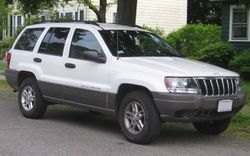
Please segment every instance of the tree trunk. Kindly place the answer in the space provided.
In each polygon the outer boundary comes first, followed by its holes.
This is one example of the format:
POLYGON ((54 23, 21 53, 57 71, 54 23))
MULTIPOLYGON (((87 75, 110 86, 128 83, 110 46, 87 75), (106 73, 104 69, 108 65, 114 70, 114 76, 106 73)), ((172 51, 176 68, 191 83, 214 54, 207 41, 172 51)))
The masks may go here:
POLYGON ((107 0, 100 0, 100 6, 99 10, 100 14, 102 17, 102 22, 105 23, 106 23, 106 12, 107 4, 107 0))
POLYGON ((90 9, 96 14, 98 22, 103 23, 107 22, 106 21, 106 14, 107 0, 100 0, 100 6, 99 10, 93 5, 89 5, 89 9, 90 9))
POLYGON ((118 17, 118 24, 133 26, 135 26, 136 22, 137 3, 137 0, 118 0, 118 5, 117 10, 118 14, 117 19, 118 17))

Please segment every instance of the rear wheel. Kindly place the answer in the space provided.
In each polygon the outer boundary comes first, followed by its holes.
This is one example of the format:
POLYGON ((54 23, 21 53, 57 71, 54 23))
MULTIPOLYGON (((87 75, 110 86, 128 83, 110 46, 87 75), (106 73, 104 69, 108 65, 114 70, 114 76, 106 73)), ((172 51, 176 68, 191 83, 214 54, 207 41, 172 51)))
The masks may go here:
POLYGON ((206 134, 213 135, 217 135, 224 132, 229 126, 231 121, 231 118, 227 118, 222 120, 209 121, 205 122, 201 122, 193 123, 193 126, 200 132, 206 134))
POLYGON ((41 118, 44 114, 46 112, 47 106, 46 102, 43 100, 41 91, 40 90, 35 79, 33 78, 26 78, 21 84, 19 91, 18 100, 19 104, 19 108, 23 116, 27 118, 32 118, 34 119, 41 118))
POLYGON ((160 134, 161 124, 158 112, 157 112, 152 99, 149 95, 141 91, 133 91, 126 95, 126 96, 123 100, 120 106, 119 113, 119 123, 124 135, 128 141, 139 144, 147 144, 151 142, 156 139, 159 135, 160 134))

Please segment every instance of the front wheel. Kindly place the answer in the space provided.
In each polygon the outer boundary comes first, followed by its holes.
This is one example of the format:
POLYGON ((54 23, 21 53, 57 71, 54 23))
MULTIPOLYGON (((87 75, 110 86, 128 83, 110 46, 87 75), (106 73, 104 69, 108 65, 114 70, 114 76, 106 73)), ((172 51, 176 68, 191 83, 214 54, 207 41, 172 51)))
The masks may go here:
POLYGON ((19 105, 20 110, 23 116, 27 118, 37 119, 42 117, 44 114, 47 108, 47 104, 46 103, 43 99, 42 94, 39 88, 35 79, 33 78, 26 78, 21 84, 19 91, 18 99, 19 105))
POLYGON ((217 135, 224 132, 229 126, 231 121, 231 118, 227 118, 225 119, 212 121, 202 122, 193 123, 193 126, 200 132, 206 134, 213 135, 217 135))
POLYGON ((144 92, 140 91, 134 91, 129 93, 128 93, 123 100, 120 106, 119 113, 119 120, 120 126, 126 139, 131 142, 139 144, 147 144, 151 142, 158 137, 160 133, 161 125, 159 115, 155 107, 152 99, 149 95, 144 92))

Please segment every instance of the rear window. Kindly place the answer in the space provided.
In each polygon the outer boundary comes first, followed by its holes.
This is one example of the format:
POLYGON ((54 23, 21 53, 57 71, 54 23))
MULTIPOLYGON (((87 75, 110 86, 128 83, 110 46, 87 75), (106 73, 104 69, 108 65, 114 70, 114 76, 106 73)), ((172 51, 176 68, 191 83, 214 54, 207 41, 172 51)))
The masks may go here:
POLYGON ((33 51, 33 50, 35 46, 37 41, 44 30, 44 28, 33 28, 31 29, 26 29, 19 39, 14 48, 14 49, 21 50, 29 51, 33 51))
POLYGON ((70 30, 70 28, 50 28, 46 35, 45 36, 40 46, 38 53, 49 54, 49 55, 62 56, 63 54, 64 47, 68 34, 70 30))

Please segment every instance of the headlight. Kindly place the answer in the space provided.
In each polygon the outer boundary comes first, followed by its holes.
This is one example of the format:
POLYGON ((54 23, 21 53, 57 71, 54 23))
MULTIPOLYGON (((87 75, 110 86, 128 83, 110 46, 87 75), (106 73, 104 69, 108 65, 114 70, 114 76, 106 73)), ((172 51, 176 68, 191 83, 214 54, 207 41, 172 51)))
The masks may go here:
POLYGON ((242 85, 242 81, 240 77, 237 77, 236 82, 237 82, 237 86, 241 87, 242 85))
POLYGON ((167 77, 165 78, 165 82, 166 88, 167 88, 169 92, 174 93, 184 93, 197 94, 198 92, 198 88, 196 83, 194 79, 192 78, 179 78, 167 77))

